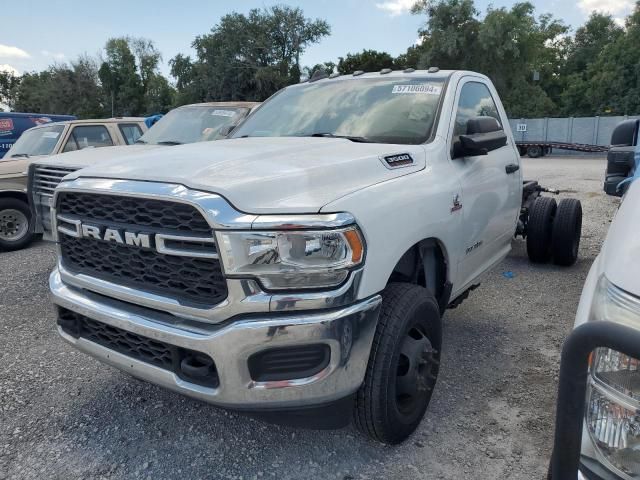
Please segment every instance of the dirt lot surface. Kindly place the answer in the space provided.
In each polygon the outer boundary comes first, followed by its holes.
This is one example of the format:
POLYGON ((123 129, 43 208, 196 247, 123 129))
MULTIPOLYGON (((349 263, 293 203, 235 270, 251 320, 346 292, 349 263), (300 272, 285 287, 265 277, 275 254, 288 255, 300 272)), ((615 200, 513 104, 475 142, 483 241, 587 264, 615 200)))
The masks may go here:
POLYGON ((224 411, 136 380, 71 349, 57 337, 53 311, 47 297, 47 278, 55 259, 53 246, 40 242, 23 251, 0 254, 0 479, 138 478, 285 479, 544 479, 549 458, 560 346, 571 328, 583 281, 598 251, 618 202, 601 193, 605 162, 600 159, 545 158, 525 161, 525 177, 540 179, 544 185, 571 191, 565 194, 582 199, 585 216, 579 263, 572 268, 528 264, 523 242, 518 239, 509 258, 484 277, 482 284, 460 308, 448 311, 445 317, 445 342, 441 375, 428 414, 416 434, 401 446, 387 447, 364 439, 352 427, 337 431, 312 431, 274 426, 224 411))

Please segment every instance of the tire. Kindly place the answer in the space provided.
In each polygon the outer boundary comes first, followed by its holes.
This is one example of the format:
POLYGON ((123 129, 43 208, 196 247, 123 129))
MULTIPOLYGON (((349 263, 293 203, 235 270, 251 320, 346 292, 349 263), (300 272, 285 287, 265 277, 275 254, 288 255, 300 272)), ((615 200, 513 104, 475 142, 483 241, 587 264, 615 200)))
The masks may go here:
POLYGON ((553 224, 553 228, 551 244, 552 257, 555 264, 563 266, 571 266, 577 261, 581 234, 582 218, 582 209, 580 201, 576 199, 562 199, 558 205, 553 224))
POLYGON ((551 241, 554 219, 557 207, 555 199, 548 197, 538 197, 533 204, 529 212, 527 226, 527 253, 530 260, 535 263, 547 263, 551 258, 551 241))
POLYGON ((538 158, 542 156, 543 154, 543 148, 537 145, 528 146, 527 153, 530 158, 538 158))
POLYGON ((0 198, 0 250, 8 251, 21 249, 25 247, 32 241, 34 236, 30 210, 28 205, 24 202, 15 198, 0 198))
POLYGON ((372 347, 364 381, 356 395, 354 410, 354 423, 361 432, 373 439, 386 444, 397 444, 408 438, 416 429, 424 416, 437 380, 442 339, 440 313, 438 303, 432 294, 426 289, 412 284, 392 283, 384 290, 381 312, 372 347))

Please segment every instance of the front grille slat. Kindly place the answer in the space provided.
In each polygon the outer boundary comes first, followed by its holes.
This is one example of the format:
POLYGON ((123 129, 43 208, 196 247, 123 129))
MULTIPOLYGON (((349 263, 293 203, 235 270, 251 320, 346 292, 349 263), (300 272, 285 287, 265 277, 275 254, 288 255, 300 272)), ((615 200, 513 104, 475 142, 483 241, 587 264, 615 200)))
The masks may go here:
POLYGON ((39 194, 47 197, 51 197, 54 190, 60 183, 65 176, 77 170, 76 168, 66 167, 48 167, 36 166, 34 171, 33 186, 35 194, 39 194))
MULTIPOLYGON (((71 271, 132 288, 141 291, 161 295, 175 300, 182 304, 202 308, 209 308, 224 300, 227 295, 227 286, 219 259, 161 254, 153 248, 143 248, 88 238, 76 238, 60 233, 59 238, 63 266, 71 271)), ((99 194, 65 192, 59 192, 57 212, 66 217, 76 218, 93 225, 117 226, 123 230, 148 233, 169 232, 182 235, 186 233, 212 238, 213 230, 195 207, 170 201, 99 194)))

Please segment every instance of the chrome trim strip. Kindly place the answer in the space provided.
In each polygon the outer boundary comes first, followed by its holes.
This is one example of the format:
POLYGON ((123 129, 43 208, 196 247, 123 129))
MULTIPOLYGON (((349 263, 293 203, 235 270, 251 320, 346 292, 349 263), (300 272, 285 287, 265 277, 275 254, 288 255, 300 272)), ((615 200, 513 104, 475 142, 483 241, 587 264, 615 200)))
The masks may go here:
POLYGON ((289 230, 312 229, 329 229, 338 228, 354 224, 356 219, 350 214, 342 212, 331 214, 299 215, 259 215, 253 222, 251 226, 251 230, 289 230))
POLYGON ((68 271, 59 260, 56 272, 65 284, 119 300, 149 308, 168 312, 187 319, 216 324, 242 314, 277 312, 291 312, 305 310, 317 310, 341 307, 355 302, 363 273, 362 269, 352 272, 346 282, 336 290, 321 292, 305 292, 290 294, 272 294, 263 292, 256 280, 246 279, 227 279, 228 294, 226 299, 212 308, 200 308, 183 305, 172 298, 138 290, 82 274, 78 274, 68 271))
POLYGON ((194 258, 216 259, 220 258, 215 247, 216 243, 213 237, 197 237, 163 234, 154 234, 156 251, 161 254, 194 258), (166 241, 178 241, 210 244, 214 247, 213 252, 209 253, 184 249, 171 248, 166 246, 166 241))
POLYGON ((58 220, 75 226, 75 231, 60 225, 57 225, 57 231, 66 235, 76 238, 82 238, 81 231, 81 221, 77 219, 73 219, 62 215, 57 215, 56 218, 58 220))
POLYGON ((74 338, 60 331, 63 338, 80 350, 138 377, 177 391, 221 406, 246 407, 304 406, 338 399, 356 391, 364 378, 382 299, 379 295, 341 309, 318 313, 281 316, 260 316, 231 323, 209 332, 195 332, 157 322, 139 312, 123 310, 108 300, 98 301, 62 283, 58 274, 54 271, 49 280, 54 303, 100 322, 173 345, 206 353, 215 360, 221 384, 215 389, 198 386, 177 378, 173 373, 120 354, 82 338, 74 338), (326 343, 332 349, 329 367, 313 377, 281 382, 255 382, 250 378, 247 361, 251 355, 266 348, 319 342, 326 343))

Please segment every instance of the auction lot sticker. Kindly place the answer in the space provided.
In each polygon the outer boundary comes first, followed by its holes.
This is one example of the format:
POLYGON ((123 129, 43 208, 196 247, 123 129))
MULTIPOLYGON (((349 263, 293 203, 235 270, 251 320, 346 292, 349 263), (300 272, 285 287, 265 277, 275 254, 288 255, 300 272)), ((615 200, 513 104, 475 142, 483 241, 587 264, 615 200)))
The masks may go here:
POLYGON ((414 84, 412 85, 394 85, 392 91, 393 94, 420 94, 439 95, 441 92, 441 86, 425 84, 414 84))

